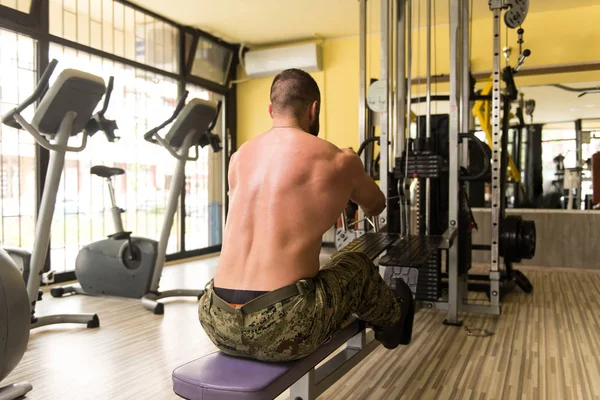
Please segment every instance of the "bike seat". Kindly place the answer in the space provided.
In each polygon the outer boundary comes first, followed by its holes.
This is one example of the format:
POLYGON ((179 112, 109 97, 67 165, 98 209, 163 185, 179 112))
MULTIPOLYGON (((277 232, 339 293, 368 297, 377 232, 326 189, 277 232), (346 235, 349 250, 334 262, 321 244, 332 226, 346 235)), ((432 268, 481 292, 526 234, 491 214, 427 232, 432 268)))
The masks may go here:
POLYGON ((109 178, 116 175, 121 175, 125 173, 124 169, 119 168, 109 167, 98 165, 91 167, 90 173, 94 175, 105 178, 109 178))

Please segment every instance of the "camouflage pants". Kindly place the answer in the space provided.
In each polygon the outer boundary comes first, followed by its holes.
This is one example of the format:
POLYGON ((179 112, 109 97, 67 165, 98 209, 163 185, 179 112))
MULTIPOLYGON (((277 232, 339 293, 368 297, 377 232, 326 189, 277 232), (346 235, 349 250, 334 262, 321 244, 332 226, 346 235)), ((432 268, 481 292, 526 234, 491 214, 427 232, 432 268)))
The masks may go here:
POLYGON ((222 352, 235 356, 248 357, 264 361, 287 361, 303 358, 331 339, 335 333, 342 329, 354 314, 374 328, 391 326, 400 320, 401 310, 391 290, 379 275, 377 268, 364 253, 342 253, 333 258, 324 266, 313 280, 315 289, 278 302, 256 312, 243 313, 239 307, 216 305, 211 300, 215 294, 211 285, 201 299, 199 306, 199 316, 201 324, 209 337, 222 352))

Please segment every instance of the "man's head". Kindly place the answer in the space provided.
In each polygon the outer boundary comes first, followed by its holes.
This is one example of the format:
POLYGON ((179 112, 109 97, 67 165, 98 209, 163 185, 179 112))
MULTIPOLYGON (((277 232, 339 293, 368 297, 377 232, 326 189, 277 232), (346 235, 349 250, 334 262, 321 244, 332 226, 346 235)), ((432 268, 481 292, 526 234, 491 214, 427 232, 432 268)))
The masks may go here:
POLYGON ((274 79, 271 87, 270 96, 271 104, 269 107, 269 111, 273 119, 283 118, 296 120, 299 126, 315 136, 319 134, 320 92, 318 86, 314 79, 307 73, 298 69, 288 69, 278 74, 274 79))

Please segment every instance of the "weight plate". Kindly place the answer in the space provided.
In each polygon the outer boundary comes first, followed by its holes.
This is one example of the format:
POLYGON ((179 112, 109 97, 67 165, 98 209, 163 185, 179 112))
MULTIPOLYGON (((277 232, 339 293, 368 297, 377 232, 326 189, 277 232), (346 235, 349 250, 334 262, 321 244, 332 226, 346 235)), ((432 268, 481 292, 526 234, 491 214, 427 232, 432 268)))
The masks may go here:
POLYGON ((534 221, 522 221, 519 234, 519 248, 520 258, 525 259, 531 259, 535 256, 536 244, 536 232, 535 225, 534 221))

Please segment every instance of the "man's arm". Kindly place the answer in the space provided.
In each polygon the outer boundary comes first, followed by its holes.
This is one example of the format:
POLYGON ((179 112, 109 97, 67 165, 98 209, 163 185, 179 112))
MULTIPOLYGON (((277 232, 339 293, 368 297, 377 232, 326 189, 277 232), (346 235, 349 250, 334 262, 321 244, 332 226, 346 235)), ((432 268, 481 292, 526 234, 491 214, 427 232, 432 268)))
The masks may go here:
POLYGON ((361 160, 355 152, 351 150, 343 150, 343 156, 345 160, 344 164, 352 185, 352 189, 350 198, 361 207, 367 216, 375 216, 380 214, 386 208, 386 199, 384 194, 372 178, 365 172, 363 164, 361 160))

